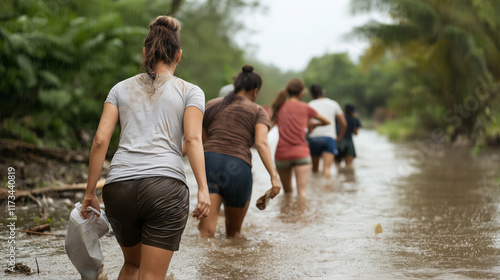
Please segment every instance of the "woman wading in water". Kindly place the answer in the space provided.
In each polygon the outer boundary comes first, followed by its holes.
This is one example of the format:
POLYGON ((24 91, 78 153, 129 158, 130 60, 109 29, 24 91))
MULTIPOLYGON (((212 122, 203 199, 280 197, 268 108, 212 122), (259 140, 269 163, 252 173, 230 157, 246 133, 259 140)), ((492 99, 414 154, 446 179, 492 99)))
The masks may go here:
POLYGON ((319 120, 310 126, 313 130, 315 126, 327 125, 331 123, 329 119, 320 114, 306 103, 301 101, 306 92, 304 83, 298 79, 291 79, 287 84, 285 89, 281 91, 272 104, 274 113, 273 119, 278 126, 279 132, 279 139, 275 155, 275 162, 285 193, 292 193, 292 173, 295 173, 298 196, 306 196, 308 179, 311 169, 311 161, 310 150, 306 140, 306 131, 310 119, 314 119, 319 120))
MULTIPOLYGON (((202 140, 202 125, 204 106, 204 93, 199 87, 174 76, 174 72, 182 54, 179 36, 180 25, 176 19, 166 16, 159 16, 149 25, 149 32, 144 41, 144 65, 146 72, 120 82, 112 88, 105 102, 103 111, 90 154, 88 183, 81 209, 91 206, 96 209, 100 209, 95 190, 112 134, 119 118, 121 126, 119 147, 112 160, 103 191, 103 198, 106 209, 106 213, 124 255, 124 263, 117 279, 143 279, 152 280, 165 278, 173 252, 178 250, 180 241, 189 215, 189 190, 186 183, 182 153, 183 138, 185 140, 188 157, 198 184, 198 204, 193 213, 194 217, 200 219, 207 217, 210 209, 210 201, 205 173, 202 140)), ((82 216, 87 219, 87 213, 82 211, 82 216)))
POLYGON ((236 237, 240 235, 242 224, 249 206, 252 190, 251 153, 250 148, 255 144, 261 158, 271 178, 270 198, 275 197, 280 191, 281 185, 272 161, 271 152, 267 140, 267 134, 269 130, 269 118, 264 108, 255 103, 262 81, 261 77, 253 71, 253 66, 245 65, 234 81, 234 90, 223 98, 218 98, 208 102, 203 127, 206 171, 212 204, 209 217, 200 221, 199 228, 201 237, 213 237, 216 229, 218 215, 222 202, 224 206, 226 233, 227 237, 236 237))

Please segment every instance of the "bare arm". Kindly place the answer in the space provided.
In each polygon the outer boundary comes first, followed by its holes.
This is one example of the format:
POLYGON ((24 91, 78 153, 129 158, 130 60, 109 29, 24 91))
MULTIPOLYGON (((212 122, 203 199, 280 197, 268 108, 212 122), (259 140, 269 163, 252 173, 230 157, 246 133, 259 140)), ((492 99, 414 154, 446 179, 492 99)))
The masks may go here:
POLYGON ((345 135, 347 128, 347 123, 344 114, 338 114, 335 116, 339 123, 340 127, 339 135, 337 137, 337 141, 338 141, 342 140, 345 135))
POLYGON ((199 219, 207 217, 210 209, 211 204, 205 171, 205 166, 204 153, 202 139, 202 129, 203 113, 196 107, 191 106, 185 109, 184 118, 185 148, 198 185, 198 204, 196 208, 193 212, 193 217, 199 219))
MULTIPOLYGON (((87 205, 92 207, 100 212, 99 203, 96 196, 96 185, 100 175, 109 145, 109 143, 115 128, 118 121, 119 114, 118 113, 118 108, 114 105, 110 103, 105 103, 103 111, 98 128, 93 141, 89 159, 89 170, 86 190, 82 205, 83 210, 87 209, 87 205)), ((86 220, 88 217, 87 212, 84 211, 80 213, 86 220)))
POLYGON ((314 118, 315 120, 319 120, 317 121, 309 121, 308 126, 309 133, 310 133, 318 126, 322 126, 331 124, 331 121, 326 117, 320 114, 317 114, 314 118))
POLYGON ((280 193, 281 186, 280 181, 277 175, 277 172, 273 163, 270 148, 267 139, 267 135, 269 130, 266 124, 258 123, 255 126, 255 145, 262 160, 268 172, 271 177, 271 182, 272 186, 271 191, 271 198, 273 198, 280 193))
POLYGON ((355 128, 353 132, 355 135, 358 135, 358 129, 360 128, 355 128))
POLYGON ((327 125, 331 124, 331 121, 326 117, 320 114, 317 114, 314 118, 320 122, 318 125, 321 126, 327 125))

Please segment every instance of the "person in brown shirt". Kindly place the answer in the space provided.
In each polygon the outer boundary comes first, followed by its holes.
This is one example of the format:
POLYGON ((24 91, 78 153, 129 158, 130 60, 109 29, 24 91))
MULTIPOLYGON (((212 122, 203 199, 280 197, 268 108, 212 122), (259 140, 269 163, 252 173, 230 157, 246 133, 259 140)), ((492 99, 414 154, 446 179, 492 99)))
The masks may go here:
POLYGON ((203 133, 206 167, 206 173, 211 201, 211 207, 208 218, 201 220, 198 227, 201 237, 214 237, 221 204, 224 203, 226 231, 227 237, 236 237, 240 235, 242 224, 248 208, 252 191, 252 182, 251 163, 252 157, 250 149, 254 144, 271 178, 271 184, 270 197, 273 198, 280 192, 281 186, 272 158, 270 149, 267 140, 267 135, 270 125, 268 114, 262 107, 254 102, 262 85, 262 79, 253 69, 251 65, 245 65, 234 81, 234 90, 225 97, 212 100, 206 104, 206 111, 203 126, 203 133))

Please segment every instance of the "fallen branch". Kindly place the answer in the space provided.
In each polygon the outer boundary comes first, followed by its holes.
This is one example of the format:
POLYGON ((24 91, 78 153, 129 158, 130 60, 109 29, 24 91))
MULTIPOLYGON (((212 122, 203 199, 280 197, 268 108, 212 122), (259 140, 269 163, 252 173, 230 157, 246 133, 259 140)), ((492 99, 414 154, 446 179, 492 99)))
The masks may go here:
POLYGON ((39 215, 42 220, 43 220, 47 219, 48 215, 48 212, 46 208, 39 200, 30 193, 28 192, 26 196, 27 196, 34 201, 35 201, 40 208, 40 212, 39 215))
POLYGON ((58 234, 50 233, 40 232, 25 230, 18 230, 21 232, 28 233, 26 234, 33 235, 40 235, 49 236, 60 237, 64 237, 67 235, 63 234, 58 234))
POLYGON ((33 227, 30 228, 29 231, 40 232, 50 231, 50 224, 44 224, 40 225, 33 227))
POLYGON ((42 156, 65 161, 66 162, 74 161, 77 162, 88 162, 89 158, 89 155, 83 155, 77 151, 66 149, 60 148, 56 148, 40 147, 36 145, 15 140, 9 139, 0 139, 0 149, 2 152, 7 151, 13 152, 17 154, 27 154, 30 159, 40 162, 45 162, 46 160, 38 156, 42 156))
MULTIPOLYGON (((40 188, 27 191, 16 191, 15 194, 16 199, 23 197, 29 197, 34 200, 37 204, 41 205, 40 201, 36 199, 33 195, 42 194, 51 192, 74 191, 85 190, 87 183, 80 183, 78 184, 73 184, 63 185, 52 187, 40 188)), ((0 200, 7 199, 8 195, 9 197, 8 189, 1 188, 0 191, 0 200)), ((104 185, 106 180, 102 179, 97 182, 96 189, 101 189, 104 185)))

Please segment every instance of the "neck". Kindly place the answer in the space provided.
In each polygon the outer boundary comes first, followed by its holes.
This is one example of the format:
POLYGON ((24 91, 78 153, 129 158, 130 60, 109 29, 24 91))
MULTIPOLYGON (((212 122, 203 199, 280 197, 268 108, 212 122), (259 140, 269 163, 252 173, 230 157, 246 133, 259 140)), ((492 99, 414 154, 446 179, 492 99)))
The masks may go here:
POLYGON ((254 100, 252 100, 252 96, 251 92, 248 92, 244 90, 242 90, 236 93, 237 96, 241 96, 246 98, 252 101, 254 100))
POLYGON ((291 96, 293 97, 289 97, 289 101, 300 101, 300 99, 296 96, 291 96))
POLYGON ((175 71, 176 67, 177 64, 175 63, 168 65, 162 62, 160 62, 156 65, 155 69, 155 73, 158 74, 169 74, 173 75, 175 71))

